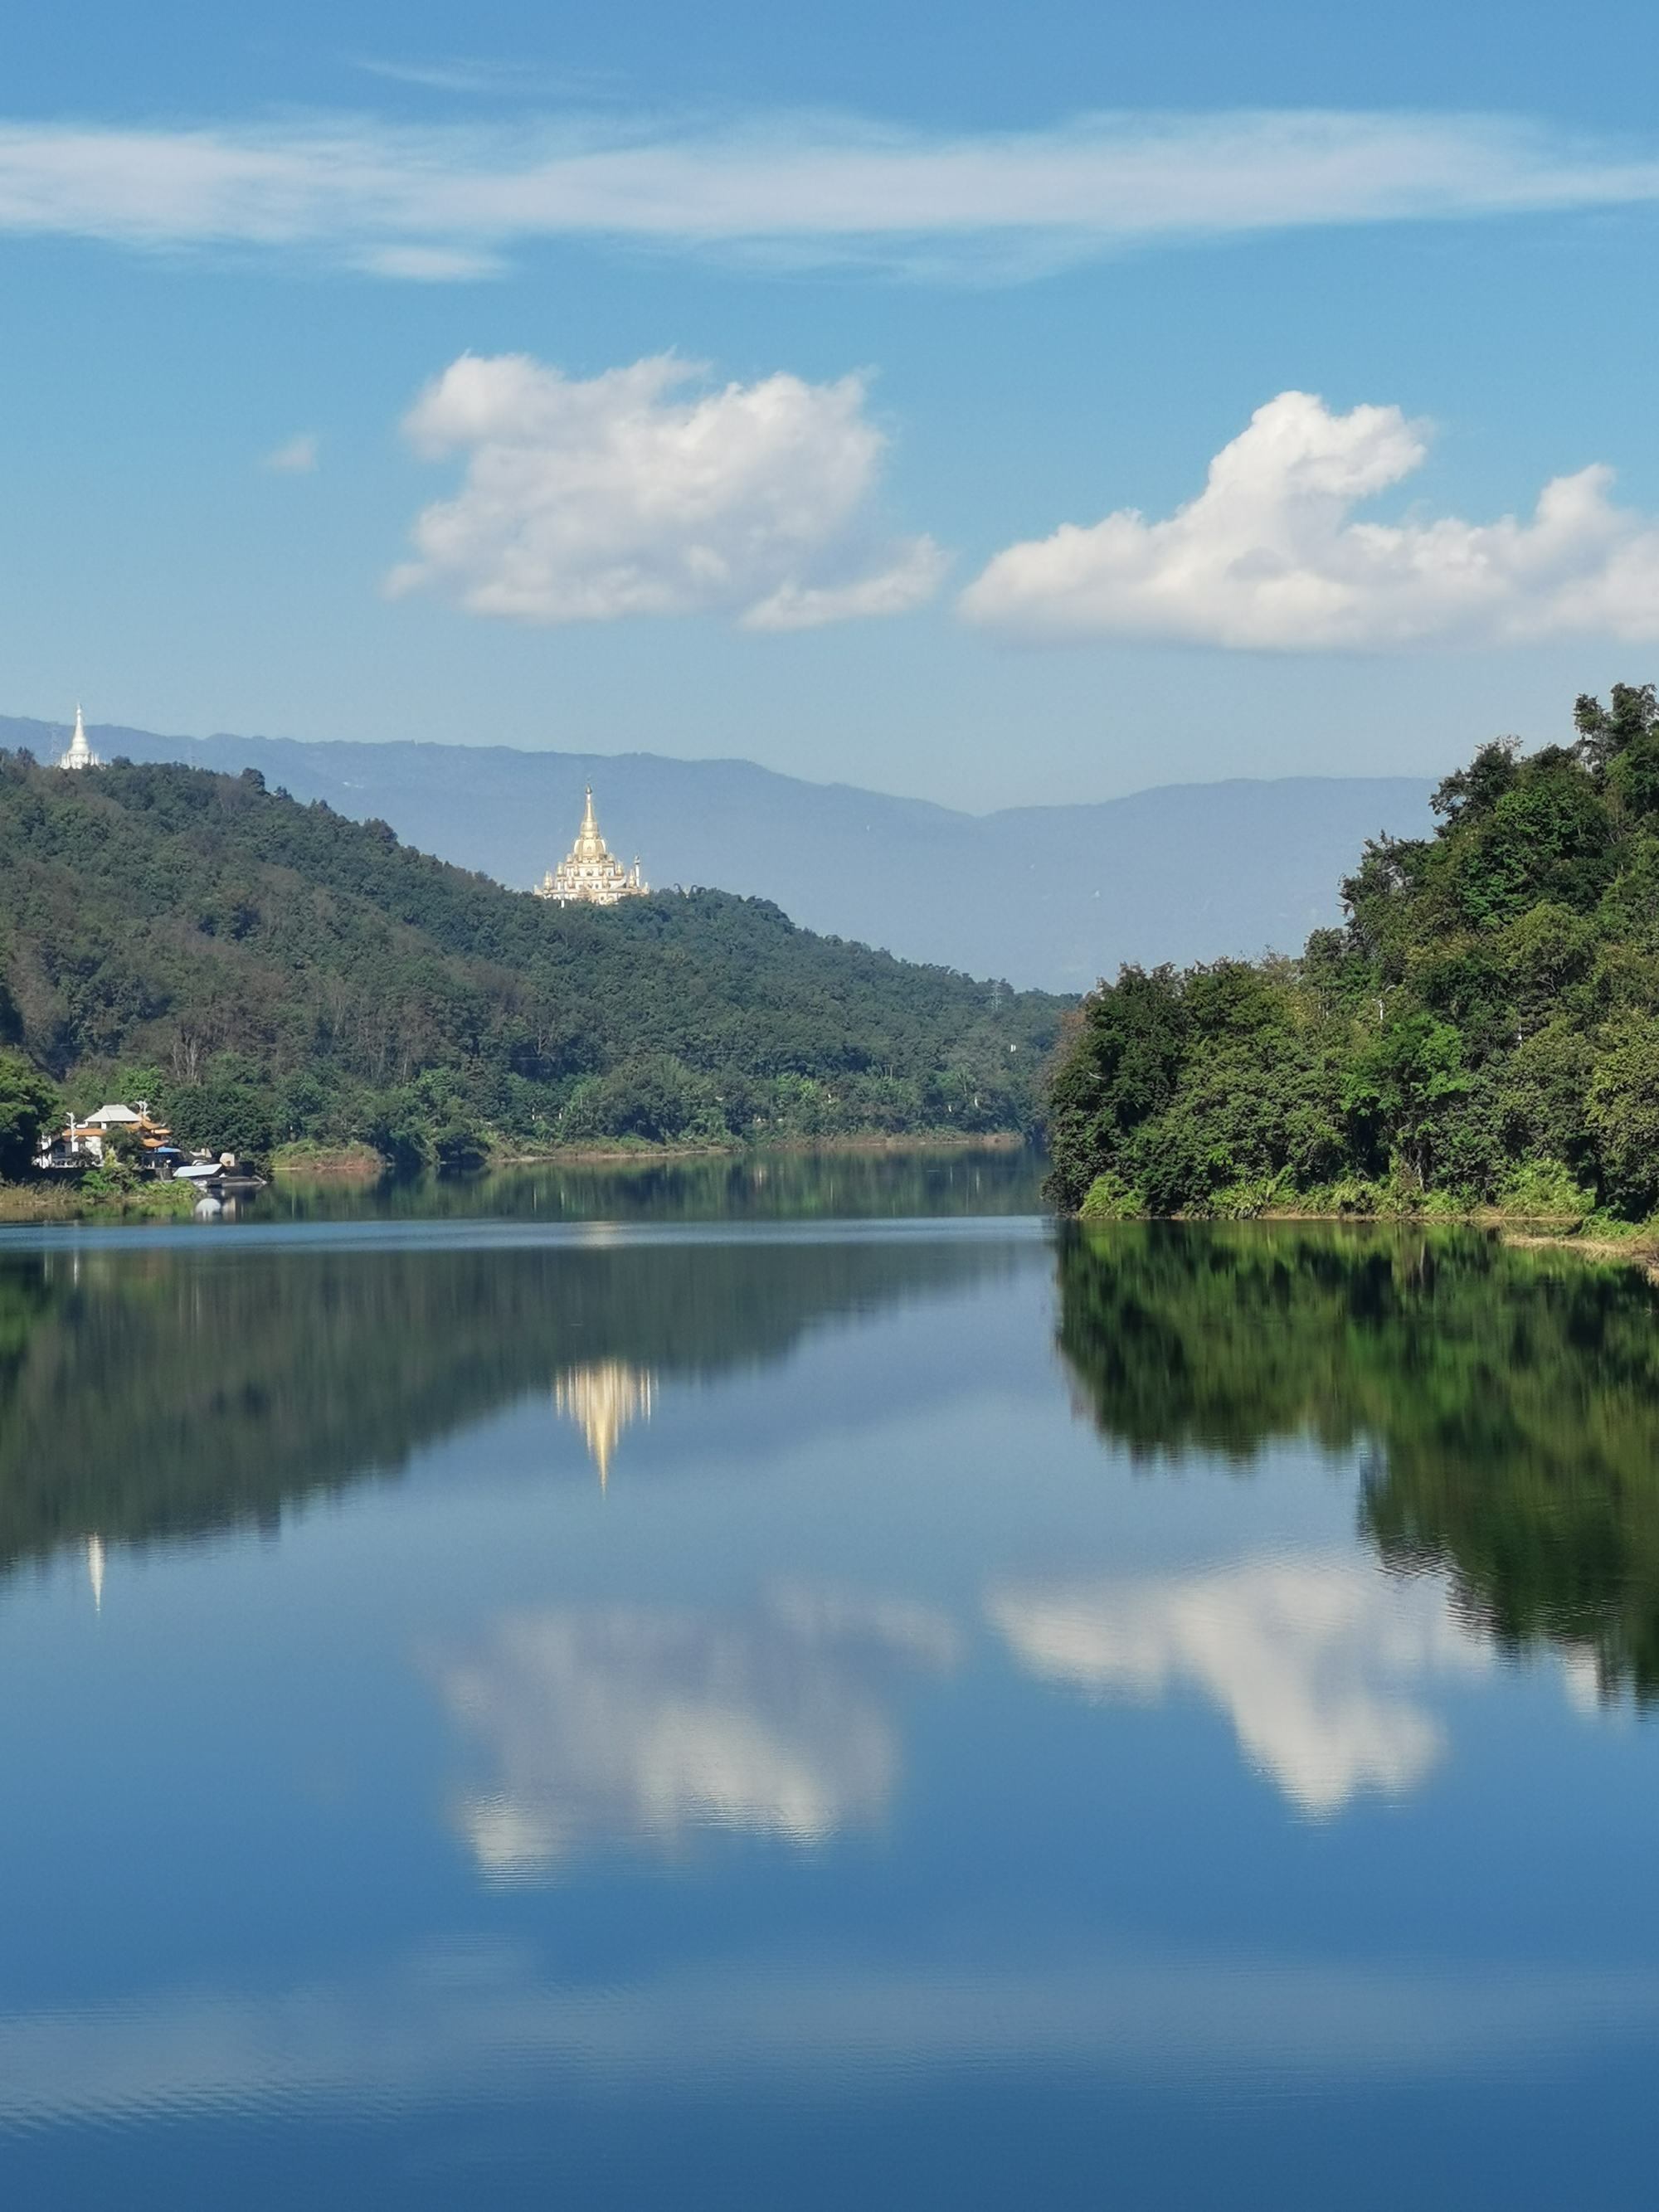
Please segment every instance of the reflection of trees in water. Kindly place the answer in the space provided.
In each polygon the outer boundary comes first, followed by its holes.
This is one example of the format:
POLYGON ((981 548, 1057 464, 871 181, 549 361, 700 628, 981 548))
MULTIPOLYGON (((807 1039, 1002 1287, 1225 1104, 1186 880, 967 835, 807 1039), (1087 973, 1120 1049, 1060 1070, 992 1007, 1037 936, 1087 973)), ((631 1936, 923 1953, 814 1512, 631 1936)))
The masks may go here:
POLYGON ((255 1215, 307 1218, 493 1217, 551 1220, 663 1221, 927 1217, 1036 1213, 1047 1210, 1040 1191, 1045 1160, 1030 1146, 906 1147, 891 1151, 878 1148, 799 1152, 759 1150, 734 1154, 606 1163, 556 1162, 513 1168, 478 1177, 392 1179, 370 1186, 327 1182, 279 1182, 258 1200, 255 1215))
POLYGON ((6 1407, 16 1387, 32 1334, 52 1300, 52 1287, 39 1268, 7 1269, 0 1266, 0 1425, 4 1423, 6 1407))
POLYGON ((663 1380, 708 1376, 781 1358, 810 1328, 993 1276, 1016 1264, 1016 1248, 988 1241, 866 1241, 345 1252, 114 1251, 0 1261, 0 1567, 100 1532, 106 1542, 194 1534, 250 1522, 274 1527, 286 1502, 368 1476, 396 1474, 416 1450, 572 1372, 617 1361, 663 1380))
POLYGON ((1320 1224, 1128 1224, 1068 1236, 1059 1256, 1062 1347, 1086 1405, 1103 1432, 1146 1458, 1208 1450, 1245 1465, 1273 1439, 1297 1434, 1366 1455, 1362 1522, 1391 1566, 1448 1570, 1460 1603, 1504 1647, 1547 1639, 1589 1651, 1605 1687, 1630 1683, 1644 1699, 1659 1696, 1659 1298, 1634 1269, 1595 1267, 1571 1254, 1519 1252, 1474 1231, 1378 1231, 1320 1224))

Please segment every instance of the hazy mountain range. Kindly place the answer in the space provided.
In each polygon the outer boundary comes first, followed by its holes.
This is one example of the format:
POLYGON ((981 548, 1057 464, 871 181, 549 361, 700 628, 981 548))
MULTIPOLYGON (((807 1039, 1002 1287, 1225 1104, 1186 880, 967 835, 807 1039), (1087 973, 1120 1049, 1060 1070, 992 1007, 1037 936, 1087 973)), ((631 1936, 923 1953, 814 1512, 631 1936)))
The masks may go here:
MULTIPOLYGON (((405 842, 512 884, 527 888, 569 848, 591 780, 602 832, 626 861, 639 854, 653 886, 704 884, 774 899, 802 925, 1024 987, 1081 989, 1127 959, 1153 963, 1298 948, 1310 928, 1339 918, 1338 886, 1370 835, 1419 835, 1429 823, 1429 781, 1412 778, 1296 778, 1166 786, 1097 804, 1018 808, 980 816, 839 784, 817 785, 738 760, 687 761, 644 752, 616 756, 404 743, 313 742, 221 735, 191 740, 112 726, 89 726, 90 742, 103 757, 182 762, 228 772, 253 766, 301 799, 323 799, 345 815, 385 818, 405 842)), ((68 741, 64 726, 0 716, 0 744, 53 759, 68 741)))

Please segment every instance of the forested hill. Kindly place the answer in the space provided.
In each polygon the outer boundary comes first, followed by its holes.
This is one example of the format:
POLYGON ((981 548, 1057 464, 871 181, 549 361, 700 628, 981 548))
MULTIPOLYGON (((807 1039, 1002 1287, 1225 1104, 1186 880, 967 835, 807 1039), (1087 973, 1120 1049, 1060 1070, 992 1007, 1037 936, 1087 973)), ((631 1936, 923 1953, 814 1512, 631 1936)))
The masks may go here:
MULTIPOLYGON (((320 798, 353 818, 384 817, 407 842, 511 884, 531 884, 561 854, 580 818, 585 782, 595 786, 602 823, 628 856, 638 850, 653 883, 710 883, 780 902, 800 925, 1021 984, 1080 993, 1125 960, 1189 960, 1296 949, 1311 927, 1338 919, 1337 882, 1368 834, 1423 835, 1431 783, 1413 776, 1300 776, 1169 786, 1097 803, 1020 806, 976 816, 939 804, 781 775, 749 762, 517 749, 493 744, 167 737, 116 725, 97 725, 88 733, 103 757, 178 763, 235 775, 252 766, 305 801, 320 798)), ((0 715, 0 743, 56 760, 69 740, 67 728, 0 715)))
POLYGON ((110 1091, 153 1094, 183 1134, 257 1151, 290 1138, 368 1140, 392 1157, 466 1160, 490 1139, 532 1144, 632 1135, 655 1139, 935 1129, 990 1131, 1030 1125, 1038 1065, 1054 1036, 1062 1004, 798 930, 775 906, 711 891, 653 896, 605 910, 550 905, 404 848, 384 823, 358 823, 266 789, 259 777, 125 763, 73 775, 0 752, 0 1042, 50 1072, 82 1109, 110 1091))
POLYGON ((1488 744, 1437 789, 1433 837, 1372 842, 1344 890, 1347 927, 1314 933, 1300 959, 1123 972, 1090 999, 1051 1088, 1055 1195, 1092 1213, 1244 1213, 1291 1206, 1362 1211, 1504 1205, 1520 1212, 1606 1212, 1640 1221, 1659 1208, 1659 708, 1653 687, 1618 686, 1608 707, 1583 696, 1576 708, 1577 742, 1522 756, 1510 744, 1488 744))

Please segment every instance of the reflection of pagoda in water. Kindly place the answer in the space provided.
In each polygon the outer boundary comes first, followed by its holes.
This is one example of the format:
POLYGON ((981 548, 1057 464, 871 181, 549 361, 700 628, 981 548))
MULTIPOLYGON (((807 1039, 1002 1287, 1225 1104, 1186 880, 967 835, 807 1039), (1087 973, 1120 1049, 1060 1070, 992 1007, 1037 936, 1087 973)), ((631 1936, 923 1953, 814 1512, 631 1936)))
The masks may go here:
POLYGON ((612 1358, 572 1367, 555 1380, 554 1393, 556 1409, 580 1427, 599 1473, 602 1490, 608 1486, 609 1465, 623 1431, 635 1419, 650 1419, 656 1385, 652 1371, 612 1358))

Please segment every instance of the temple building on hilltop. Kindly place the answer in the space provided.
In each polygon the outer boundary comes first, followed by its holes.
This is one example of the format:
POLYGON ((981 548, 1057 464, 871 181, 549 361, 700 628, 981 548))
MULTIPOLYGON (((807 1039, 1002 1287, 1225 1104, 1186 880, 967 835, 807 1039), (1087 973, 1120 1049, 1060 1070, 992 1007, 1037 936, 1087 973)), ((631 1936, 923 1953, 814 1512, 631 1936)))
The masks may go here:
POLYGON ((584 817, 575 842, 568 855, 534 888, 537 896, 563 902, 576 902, 610 906, 626 897, 645 895, 649 888, 642 880, 637 857, 630 870, 610 853, 597 827, 591 784, 587 787, 584 817))
POLYGON ((102 764, 99 757, 91 749, 86 736, 81 706, 77 703, 74 732, 69 748, 56 763, 59 769, 72 771, 98 767, 102 764))

